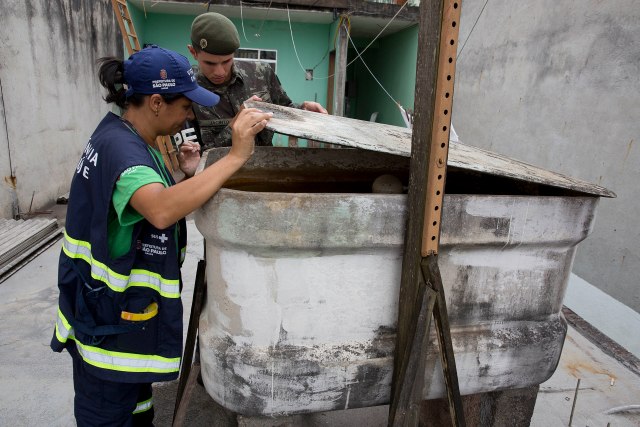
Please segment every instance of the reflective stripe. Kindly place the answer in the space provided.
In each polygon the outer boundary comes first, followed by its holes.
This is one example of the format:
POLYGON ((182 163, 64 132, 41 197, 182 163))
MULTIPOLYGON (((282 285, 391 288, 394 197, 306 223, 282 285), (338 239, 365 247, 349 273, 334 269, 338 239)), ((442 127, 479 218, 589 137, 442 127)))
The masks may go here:
POLYGON ((87 363, 101 368, 126 372, 148 372, 163 373, 178 372, 180 363, 180 357, 173 358, 169 358, 153 355, 149 355, 111 351, 83 344, 77 340, 73 333, 73 329, 68 322, 62 312, 58 308, 58 317, 56 321, 56 337, 61 343, 65 343, 69 339, 73 339, 76 343, 78 352, 87 363))
POLYGON ((129 286, 149 287, 155 290, 161 295, 168 298, 180 298, 179 285, 179 280, 173 280, 165 279, 159 274, 148 270, 138 269, 132 269, 127 284, 122 289, 123 292, 129 286))
POLYGON ((179 280, 164 279, 160 274, 148 270, 140 269, 132 269, 130 277, 115 272, 106 265, 98 261, 92 257, 90 243, 71 238, 65 231, 63 245, 63 250, 68 257, 72 258, 85 260, 91 267, 91 276, 96 280, 103 282, 111 289, 116 292, 123 292, 130 286, 148 287, 154 289, 162 296, 168 298, 180 298, 179 285, 179 280))
POLYGON ((59 308, 58 309, 58 316, 56 320, 55 331, 56 337, 59 342, 64 343, 66 342, 70 335, 72 335, 72 328, 71 326, 59 308))
POLYGON ((149 399, 142 402, 138 402, 136 407, 132 414, 135 414, 140 413, 148 410, 152 408, 153 406, 153 398, 149 398, 149 399))
POLYGON ((94 366, 106 369, 125 372, 144 372, 165 373, 178 372, 180 363, 180 357, 172 358, 167 358, 159 356, 110 351, 80 343, 75 337, 71 336, 76 342, 78 352, 86 362, 94 366))

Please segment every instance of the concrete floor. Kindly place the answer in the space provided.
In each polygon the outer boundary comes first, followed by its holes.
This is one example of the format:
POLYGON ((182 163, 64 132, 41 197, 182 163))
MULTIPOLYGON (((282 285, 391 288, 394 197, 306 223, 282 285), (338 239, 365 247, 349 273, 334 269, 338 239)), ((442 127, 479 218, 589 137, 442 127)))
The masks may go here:
MULTIPOLYGON (((58 241, 0 285, 0 382, 0 426, 74 426, 72 377, 69 354, 54 353, 49 349, 57 303, 56 273, 60 245, 58 241)), ((570 328, 559 365, 553 377, 541 385, 531 426, 565 426, 569 423, 577 380, 581 380, 573 417, 573 426, 640 426, 640 377, 613 358, 607 355, 574 328, 570 328), (613 409, 615 413, 606 414, 613 409)), ((315 426, 385 426, 388 406, 377 407, 300 416, 289 420, 296 425, 315 426)), ((198 386, 187 416, 187 426, 212 426, 229 424, 229 415, 215 405, 202 387, 198 386)), ((197 260, 202 256, 202 239, 192 221, 188 221, 190 237, 185 265, 183 269, 185 285, 183 301, 187 325, 197 260)), ((156 426, 170 426, 174 403, 176 383, 155 385, 156 426)), ((292 425, 271 419, 261 421, 259 425, 292 425)))

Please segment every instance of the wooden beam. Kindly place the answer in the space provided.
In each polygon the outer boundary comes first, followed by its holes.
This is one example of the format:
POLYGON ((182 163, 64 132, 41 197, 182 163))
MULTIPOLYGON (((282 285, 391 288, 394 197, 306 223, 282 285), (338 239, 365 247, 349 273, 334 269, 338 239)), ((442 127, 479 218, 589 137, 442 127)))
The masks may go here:
POLYGON ((345 90, 346 84, 346 74, 347 56, 348 36, 346 23, 348 18, 344 15, 340 17, 337 40, 334 80, 335 81, 334 88, 333 109, 332 107, 333 115, 342 117, 344 113, 345 90))
POLYGON ((435 106, 438 50, 440 42, 443 0, 422 0, 420 4, 418 38, 418 45, 413 127, 411 150, 410 173, 408 196, 408 222, 406 230, 399 300, 399 308, 391 398, 390 421, 398 418, 396 412, 402 388, 402 381, 406 375, 424 375, 424 372, 408 372, 409 349, 416 335, 416 319, 418 315, 416 305, 411 303, 418 299, 422 279, 421 266, 422 257, 421 252, 424 221, 427 181, 429 166, 431 138, 435 106))
MULTIPOLYGON (((338 13, 348 12, 352 16, 363 16, 377 18, 389 18, 394 16, 403 5, 392 3, 381 3, 373 1, 361 0, 282 0, 270 2, 266 0, 262 1, 242 0, 242 5, 247 8, 256 7, 267 8, 271 2, 271 9, 284 9, 288 6, 290 10, 319 11, 325 12, 334 10, 338 13)), ((418 22, 419 8, 414 6, 406 5, 396 18, 405 21, 418 22)), ((215 2, 215 6, 240 7, 240 0, 219 0, 215 2)), ((202 0, 165 0, 168 2, 175 3, 204 5, 202 0)), ((202 12, 206 11, 206 3, 202 9, 202 12)))
POLYGON ((329 115, 333 115, 334 84, 335 80, 334 78, 335 66, 335 59, 336 55, 334 50, 329 53, 329 63, 327 73, 328 77, 327 84, 327 102, 326 107, 329 115))
MULTIPOLYGON (((370 1, 358 1, 350 10, 351 16, 363 16, 379 18, 387 18, 395 16, 402 5, 391 3, 381 3, 370 1)), ((419 8, 414 6, 406 5, 402 11, 395 18, 403 21, 418 22, 419 18, 419 8)))
MULTIPOLYGON (((210 6, 240 6, 240 1, 242 1, 243 7, 256 7, 267 8, 271 3, 271 8, 275 8, 282 9, 289 5, 291 9, 312 9, 316 10, 325 9, 331 9, 346 10, 352 7, 353 4, 364 2, 364 0, 273 0, 275 1, 263 0, 217 0, 210 6)), ((165 2, 169 3, 195 4, 202 7, 202 13, 207 12, 207 3, 200 0, 161 0, 156 3, 161 3, 165 2)))
POLYGON ((348 9, 354 1, 346 0, 276 0, 272 2, 273 4, 294 5, 317 8, 327 8, 344 9, 348 9))
MULTIPOLYGON (((432 252, 422 260, 421 267, 424 280, 429 285, 428 289, 433 291, 436 296, 436 300, 433 306, 433 313, 439 345, 441 361, 448 399, 449 409, 452 425, 462 427, 466 425, 460 392, 449 323, 443 284, 437 261, 437 254, 432 252)), ((422 374, 416 377, 414 389, 422 392, 424 385, 424 361, 426 357, 426 351, 420 355, 422 362, 422 374)), ((423 399, 421 395, 414 395, 413 403, 418 406, 423 399)), ((428 330, 424 337, 418 337, 424 341, 428 342, 428 330)))
POLYGON ((184 348, 173 416, 174 426, 182 426, 186 416, 186 412, 200 367, 199 360, 197 356, 197 342, 200 314, 205 301, 207 284, 206 279, 206 260, 199 260, 197 267, 193 297, 189 321, 185 346, 184 348))
POLYGON ((426 286, 419 286, 417 293, 417 298, 412 305, 418 316, 416 320, 415 339, 408 342, 408 346, 403 353, 408 355, 406 362, 406 372, 410 373, 398 379, 398 393, 390 408, 389 425, 394 427, 407 426, 416 426, 419 422, 419 412, 424 382, 424 374, 418 375, 425 372, 426 360, 425 356, 428 350, 430 326, 434 308, 438 296, 434 290, 426 286))

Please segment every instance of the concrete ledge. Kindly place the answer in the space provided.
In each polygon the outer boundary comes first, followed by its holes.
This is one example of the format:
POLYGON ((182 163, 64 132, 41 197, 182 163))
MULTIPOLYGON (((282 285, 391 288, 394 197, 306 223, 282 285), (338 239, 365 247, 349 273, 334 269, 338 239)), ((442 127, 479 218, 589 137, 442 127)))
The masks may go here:
POLYGON ((640 359, 640 314, 573 273, 570 276, 566 294, 564 300, 564 305, 609 338, 617 343, 636 357, 640 359))

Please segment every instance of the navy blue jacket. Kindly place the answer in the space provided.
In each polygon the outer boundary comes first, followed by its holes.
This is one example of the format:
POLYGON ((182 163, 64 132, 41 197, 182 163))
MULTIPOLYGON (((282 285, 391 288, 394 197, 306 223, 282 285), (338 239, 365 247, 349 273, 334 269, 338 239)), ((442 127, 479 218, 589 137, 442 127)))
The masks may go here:
POLYGON ((135 225, 130 248, 126 254, 115 259, 110 259, 107 235, 107 221, 115 183, 123 171, 132 166, 141 165, 151 167, 162 176, 167 187, 175 183, 163 164, 158 164, 146 143, 119 116, 109 113, 101 122, 91 137, 78 164, 71 186, 63 245, 59 262, 59 309, 51 345, 54 351, 68 349, 72 356, 80 358, 90 373, 104 380, 135 383, 146 383, 176 379, 179 371, 182 346, 182 315, 180 266, 184 257, 186 242, 186 226, 184 220, 164 230, 159 230, 143 219, 135 225))

